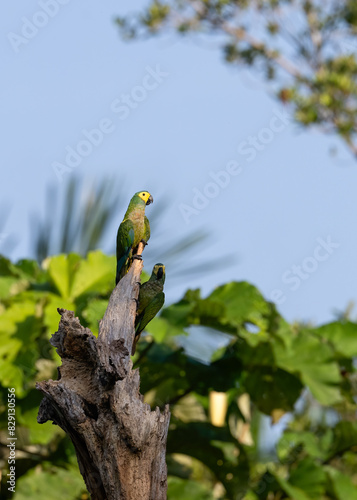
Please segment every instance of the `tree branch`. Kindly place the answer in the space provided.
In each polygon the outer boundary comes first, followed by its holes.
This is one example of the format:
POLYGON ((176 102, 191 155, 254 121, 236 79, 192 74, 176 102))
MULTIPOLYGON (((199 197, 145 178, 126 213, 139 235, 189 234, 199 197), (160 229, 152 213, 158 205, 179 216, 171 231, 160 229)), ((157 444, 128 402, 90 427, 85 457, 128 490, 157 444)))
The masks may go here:
MULTIPOLYGON (((106 313, 100 322, 98 339, 74 317, 73 312, 58 308, 61 318, 58 331, 52 337, 50 341, 62 359, 62 365, 59 369, 59 379, 40 382, 36 386, 45 396, 41 403, 38 416, 39 424, 51 420, 65 430, 74 444, 80 469, 93 500, 161 500, 166 499, 167 473, 165 459, 166 440, 170 416, 168 404, 162 414, 158 407, 154 412, 139 393, 140 376, 138 370, 133 370, 130 354, 135 332, 134 325, 142 262, 135 259, 129 271, 120 281, 111 295, 106 313)), ((138 250, 141 254, 143 247, 141 243, 138 250)))

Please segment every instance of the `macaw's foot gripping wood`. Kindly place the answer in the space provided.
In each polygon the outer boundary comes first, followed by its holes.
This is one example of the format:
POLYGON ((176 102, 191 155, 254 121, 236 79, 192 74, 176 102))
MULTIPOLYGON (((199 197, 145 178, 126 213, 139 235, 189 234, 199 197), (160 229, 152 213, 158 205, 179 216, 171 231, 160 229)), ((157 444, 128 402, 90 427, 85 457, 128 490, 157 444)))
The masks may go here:
POLYGON ((135 333, 134 326, 139 285, 142 262, 135 259, 130 270, 120 281, 111 295, 106 313, 100 322, 98 339, 74 317, 73 312, 58 308, 61 318, 58 331, 50 338, 62 360, 62 366, 58 369, 59 377, 57 381, 50 380, 38 383, 37 387, 44 395, 38 414, 38 422, 43 423, 50 420, 61 427, 69 436, 74 444, 81 473, 93 500, 166 500, 167 474, 165 459, 167 434, 170 417, 168 405, 162 414, 158 408, 154 411, 146 404, 139 392, 140 379, 138 370, 133 371, 130 355, 135 333))

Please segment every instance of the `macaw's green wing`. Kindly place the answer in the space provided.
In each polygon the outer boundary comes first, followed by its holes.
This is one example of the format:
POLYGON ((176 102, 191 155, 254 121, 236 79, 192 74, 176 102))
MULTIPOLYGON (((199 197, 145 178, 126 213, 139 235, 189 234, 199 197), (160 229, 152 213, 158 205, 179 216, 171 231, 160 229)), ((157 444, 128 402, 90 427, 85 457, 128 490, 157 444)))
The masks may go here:
POLYGON ((165 298, 165 294, 162 292, 158 293, 139 316, 137 316, 135 328, 135 337, 132 349, 132 355, 134 355, 137 343, 139 339, 141 333, 145 328, 150 321, 155 317, 162 307, 164 303, 165 298))
POLYGON ((162 289, 158 289, 156 284, 149 279, 148 281, 141 285, 138 298, 137 317, 141 317, 145 309, 149 304, 162 289))
POLYGON ((137 318, 136 323, 136 335, 139 335, 145 328, 150 321, 155 317, 162 307, 164 303, 165 295, 163 292, 158 293, 137 318))
POLYGON ((149 240, 150 236, 150 226, 149 221, 147 217, 148 216, 145 216, 144 221, 144 228, 145 226, 144 235, 144 239, 146 243, 149 240))
POLYGON ((134 227, 133 223, 130 219, 126 219, 120 224, 117 235, 117 240, 116 255, 117 261, 116 284, 125 275, 128 269, 129 265, 128 261, 131 253, 135 238, 134 227))

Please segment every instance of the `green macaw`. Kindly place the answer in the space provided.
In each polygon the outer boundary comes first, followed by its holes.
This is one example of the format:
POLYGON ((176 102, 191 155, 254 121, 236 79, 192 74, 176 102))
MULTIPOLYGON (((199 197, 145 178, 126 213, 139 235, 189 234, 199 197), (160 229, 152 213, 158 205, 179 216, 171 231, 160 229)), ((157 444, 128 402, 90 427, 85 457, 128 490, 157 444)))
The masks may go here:
POLYGON ((145 329, 146 325, 154 318, 163 306, 165 298, 163 291, 165 279, 165 266, 158 262, 153 268, 151 276, 148 281, 141 285, 139 292, 137 314, 135 324, 135 336, 132 348, 132 355, 135 354, 136 345, 140 337, 141 332, 145 329))
POLYGON ((141 258, 141 256, 135 256, 140 240, 146 244, 150 237, 150 227, 148 218, 145 215, 145 207, 153 202, 153 197, 148 191, 139 191, 131 199, 123 220, 118 229, 117 236, 116 256, 117 260, 116 285, 123 276, 127 273, 132 262, 133 258, 141 258))

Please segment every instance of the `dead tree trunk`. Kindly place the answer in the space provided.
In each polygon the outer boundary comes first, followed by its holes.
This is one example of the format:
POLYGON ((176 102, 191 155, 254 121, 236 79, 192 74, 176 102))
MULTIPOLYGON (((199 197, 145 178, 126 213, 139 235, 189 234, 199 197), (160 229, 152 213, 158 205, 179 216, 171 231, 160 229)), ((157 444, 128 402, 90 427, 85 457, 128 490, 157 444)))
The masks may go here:
POLYGON ((118 284, 111 295, 105 315, 100 322, 98 339, 74 317, 73 312, 58 308, 61 318, 58 331, 50 338, 62 360, 62 365, 58 370, 59 376, 57 381, 50 380, 38 383, 37 387, 44 395, 38 414, 38 422, 42 423, 51 420, 66 432, 74 444, 81 473, 93 500, 166 500, 167 474, 165 459, 166 441, 170 415, 168 405, 162 414, 158 408, 154 411, 144 402, 139 390, 140 378, 138 370, 133 370, 130 354, 135 332, 134 327, 136 309, 142 262, 135 259, 129 272, 118 284))

